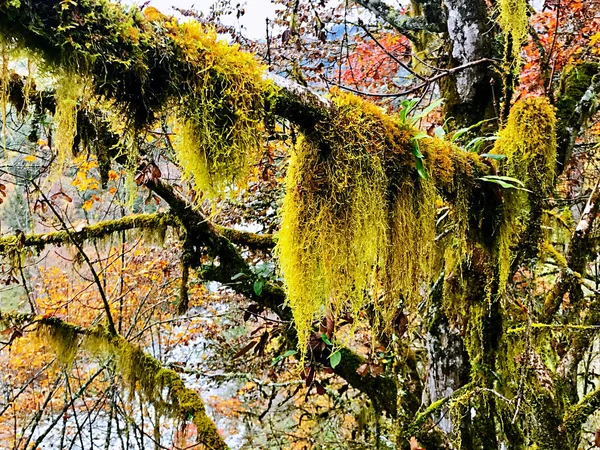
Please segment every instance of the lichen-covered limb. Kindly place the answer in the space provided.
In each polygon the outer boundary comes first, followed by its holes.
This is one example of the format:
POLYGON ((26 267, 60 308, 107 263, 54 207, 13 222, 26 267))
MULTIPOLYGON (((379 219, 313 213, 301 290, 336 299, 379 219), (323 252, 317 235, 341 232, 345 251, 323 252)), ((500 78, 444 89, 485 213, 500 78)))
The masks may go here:
MULTIPOLYGON (((100 222, 96 224, 77 228, 71 231, 71 236, 79 242, 83 242, 103 239, 117 232, 136 229, 141 230, 151 230, 168 226, 177 227, 181 226, 176 217, 170 213, 156 213, 154 214, 142 214, 132 215, 113 220, 100 222)), ((70 244, 70 239, 67 231, 56 231, 54 232, 14 236, 8 236, 0 238, 0 255, 19 248, 32 248, 39 252, 49 245, 59 245, 70 244)), ((273 235, 263 235, 215 225, 215 228, 232 242, 236 244, 259 250, 268 250, 274 247, 273 235)))
MULTIPOLYGON (((239 136, 241 141, 236 143, 235 154, 243 153, 244 143, 258 128, 261 112, 271 112, 300 125, 303 130, 309 132, 338 113, 332 101, 315 94, 309 90, 276 76, 270 76, 268 81, 260 82, 256 78, 262 69, 249 55, 232 47, 227 48, 226 57, 219 56, 225 50, 203 29, 195 29, 178 24, 167 16, 147 17, 135 8, 130 8, 103 0, 86 0, 65 6, 58 0, 31 0, 18 3, 0 0, 0 34, 6 35, 39 54, 51 64, 87 77, 96 93, 114 101, 117 108, 131 117, 136 127, 150 126, 171 100, 181 104, 199 102, 201 111, 209 102, 211 89, 198 90, 198 86, 243 83, 240 92, 231 92, 232 99, 223 101, 235 104, 234 99, 241 95, 249 101, 244 110, 236 111, 240 117, 248 116, 247 129, 239 136), (222 83, 218 79, 199 79, 200 75, 208 72, 241 78, 222 83), (200 56, 194 48, 206 44, 200 56), (212 72, 205 69, 217 67, 212 72)), ((202 146, 209 148, 224 140, 218 138, 236 130, 220 130, 218 123, 209 123, 214 135, 202 146)), ((195 109, 184 108, 179 113, 186 123, 194 121, 188 117, 195 109)), ((207 133, 193 133, 197 140, 207 133)), ((225 111, 208 111, 216 115, 225 111)), ((227 117, 223 117, 222 123, 228 123, 227 117)), ((231 144, 225 139, 223 145, 231 144)))
POLYGON ((381 0, 355 0, 355 2, 369 10, 379 18, 393 27, 402 34, 409 36, 416 32, 421 31, 440 32, 444 31, 440 25, 443 20, 443 16, 439 16, 435 18, 431 17, 419 16, 411 17, 401 13, 399 10, 387 4, 381 0), (430 21, 428 18, 435 19, 430 21))
POLYGON ((79 242, 85 242, 105 238, 117 232, 135 229, 155 229, 160 227, 173 226, 179 226, 176 219, 173 215, 166 213, 158 213, 154 214, 147 214, 131 215, 118 219, 102 222, 92 225, 74 229, 70 231, 71 238, 68 231, 60 231, 38 234, 7 236, 0 239, 0 255, 18 248, 31 247, 40 252, 46 245, 61 245, 71 243, 71 239, 75 239, 79 242))
POLYGON ((581 132, 584 124, 596 112, 596 101, 600 91, 600 77, 596 76, 600 73, 600 65, 596 63, 585 62, 568 68, 564 71, 556 104, 558 121, 557 138, 558 143, 557 158, 559 164, 557 168, 560 173, 566 168, 577 138, 581 132))
POLYGON ((248 247, 251 249, 262 250, 271 250, 275 245, 274 236, 271 234, 258 234, 250 232, 237 230, 236 229, 224 227, 220 225, 215 225, 215 229, 230 241, 236 244, 248 247))
POLYGON ((575 436, 579 435, 582 426, 593 413, 600 408, 600 388, 598 388, 583 397, 576 405, 569 408, 563 418, 564 427, 568 436, 575 436))
POLYGON ((228 448, 211 419, 207 415, 202 400, 196 390, 187 388, 177 373, 170 369, 164 368, 158 360, 148 355, 138 346, 128 341, 120 335, 113 335, 100 327, 85 328, 54 317, 45 317, 28 314, 0 312, 0 328, 21 328, 35 326, 40 336, 56 351, 59 358, 65 359, 65 352, 71 360, 78 349, 82 348, 93 354, 115 358, 117 370, 129 389, 138 393, 154 403, 155 407, 181 421, 191 420, 197 427, 198 441, 204 449, 224 450, 228 448))
POLYGON ((409 426, 410 434, 418 435, 424 425, 432 416, 434 414, 438 412, 447 404, 468 393, 474 387, 472 382, 461 387, 448 396, 440 399, 432 403, 424 410, 416 415, 413 421, 409 426))
POLYGON ((600 207, 600 182, 598 182, 593 189, 587 202, 584 211, 576 228, 571 238, 569 249, 565 258, 567 265, 559 274, 553 288, 547 296, 544 303, 544 311, 543 322, 550 322, 560 307, 564 295, 571 289, 579 285, 579 280, 585 271, 585 267, 593 249, 589 241, 590 232, 600 207))

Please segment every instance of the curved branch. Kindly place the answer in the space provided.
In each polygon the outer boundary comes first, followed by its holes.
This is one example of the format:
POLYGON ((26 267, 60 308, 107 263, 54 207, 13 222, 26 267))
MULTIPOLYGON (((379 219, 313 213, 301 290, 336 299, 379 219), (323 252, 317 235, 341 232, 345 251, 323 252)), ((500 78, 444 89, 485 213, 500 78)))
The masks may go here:
MULTIPOLYGON (((201 266, 201 253, 195 252, 196 257, 189 260, 191 267, 200 267, 200 276, 208 280, 216 281, 226 286, 274 312, 283 320, 291 323, 292 319, 291 309, 285 302, 285 291, 279 286, 270 282, 265 283, 259 295, 254 289, 254 283, 261 278, 253 273, 250 267, 229 240, 196 209, 187 204, 185 200, 178 196, 170 186, 157 179, 148 183, 147 187, 160 196, 171 206, 172 210, 186 229, 187 246, 203 250, 219 263, 201 266)), ((392 416, 397 415, 396 388, 394 381, 387 376, 369 377, 361 377, 356 370, 365 362, 363 358, 346 348, 341 348, 342 356, 340 364, 333 370, 354 388, 366 394, 379 409, 387 411, 392 416)), ((296 337, 290 328, 289 344, 295 347, 296 337)))
POLYGON ((410 17, 400 13, 399 11, 380 0, 353 0, 358 4, 366 8, 382 20, 390 25, 402 34, 409 36, 418 31, 443 32, 444 30, 439 23, 428 22, 427 18, 423 16, 410 17))
POLYGON ((544 304, 544 311, 543 322, 550 322, 560 307, 563 297, 569 290, 578 285, 581 278, 585 271, 586 265, 594 247, 589 243, 589 236, 595 219, 600 208, 600 181, 598 181, 591 193, 579 222, 571 238, 569 249, 565 258, 566 266, 559 274, 553 288, 546 298, 544 304))
POLYGON ((137 391, 146 396, 151 401, 170 412, 173 417, 180 420, 190 420, 196 425, 198 432, 198 442, 203 443, 208 448, 216 450, 225 450, 229 448, 218 433, 216 426, 207 415, 202 400, 197 391, 186 387, 175 371, 164 368, 158 360, 145 353, 139 346, 131 343, 121 336, 108 333, 105 329, 96 327, 89 328, 81 327, 54 317, 43 317, 30 314, 8 313, 0 312, 0 324, 23 327, 36 324, 40 332, 48 335, 48 339, 52 340, 54 336, 60 336, 60 345, 65 345, 63 336, 68 336, 69 344, 76 348, 82 345, 89 351, 103 351, 117 358, 117 368, 129 389, 137 391), (88 339, 91 344, 87 348, 85 339, 88 339), (84 339, 80 344, 80 338, 84 339), (165 390, 167 395, 163 397, 165 390))

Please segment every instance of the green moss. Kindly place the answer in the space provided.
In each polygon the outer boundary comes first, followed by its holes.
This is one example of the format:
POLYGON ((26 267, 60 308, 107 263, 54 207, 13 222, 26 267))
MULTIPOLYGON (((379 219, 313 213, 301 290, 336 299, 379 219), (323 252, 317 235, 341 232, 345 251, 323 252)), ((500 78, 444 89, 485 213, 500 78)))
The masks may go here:
POLYGON ((592 62, 583 62, 575 65, 569 66, 563 70, 556 102, 559 131, 562 131, 568 124, 574 112, 577 105, 586 91, 590 87, 593 78, 600 70, 600 64, 592 62))
MULTIPOLYGON (((111 102, 110 108, 126 122, 119 125, 122 135, 154 125, 157 117, 174 114, 180 124, 181 132, 175 141, 177 153, 185 174, 193 178, 198 188, 213 197, 227 187, 241 180, 260 144, 263 111, 264 69, 251 55, 240 51, 238 47, 219 40, 215 30, 192 21, 181 23, 149 7, 143 13, 136 7, 128 7, 103 0, 84 0, 64 3, 58 7, 52 2, 36 5, 34 9, 28 4, 3 4, 0 28, 11 40, 41 54, 49 64, 67 74, 76 74, 89 80, 90 93, 111 102)), ((72 76, 68 83, 59 83, 57 93, 58 148, 60 152, 72 145, 76 127, 72 76)), ((98 156, 105 167, 104 155, 98 156)))
POLYGON ((436 205, 440 192, 460 200, 453 212, 456 228, 454 247, 456 258, 465 256, 468 222, 467 205, 472 186, 459 180, 466 178, 474 179, 476 174, 490 170, 479 157, 461 151, 452 144, 436 138, 420 137, 418 143, 428 175, 427 180, 418 176, 415 169, 416 130, 406 123, 385 115, 379 108, 357 97, 334 90, 331 99, 338 110, 326 123, 318 123, 313 132, 301 137, 292 154, 286 180, 286 194, 281 211, 282 225, 278 238, 277 252, 287 294, 298 333, 301 353, 305 352, 314 321, 326 313, 336 316, 348 312, 356 317, 368 306, 375 310, 375 329, 387 330, 400 309, 414 307, 422 295, 422 288, 428 284, 436 261, 435 226, 436 205))
MULTIPOLYGON (((178 222, 172 214, 158 213, 156 214, 146 214, 132 215, 84 227, 76 231, 71 231, 71 236, 79 242, 101 241, 119 231, 138 229, 143 231, 148 230, 152 238, 163 236, 168 226, 179 226, 178 222)), ((0 254, 7 255, 13 258, 17 255, 24 255, 24 248, 30 248, 39 252, 47 245, 53 244, 58 245, 68 244, 72 241, 67 231, 60 231, 43 234, 25 235, 22 240, 16 236, 9 236, 0 238, 0 254)))
POLYGON ((57 149, 57 168, 59 171, 67 160, 73 153, 75 138, 77 131, 77 117, 79 100, 83 93, 84 84, 80 77, 74 73, 65 73, 58 76, 56 88, 56 106, 54 114, 54 122, 55 128, 54 143, 53 147, 57 149))
POLYGON ((527 16, 528 6, 527 0, 500 0, 498 3, 498 22, 504 34, 505 44, 505 48, 511 47, 514 60, 513 70, 517 73, 520 69, 520 60, 521 46, 526 42, 529 29, 528 14, 527 16))
POLYGON ((263 94, 267 82, 263 80, 264 68, 250 55, 239 51, 238 47, 219 40, 215 29, 207 29, 194 22, 186 22, 179 27, 174 41, 181 46, 182 56, 190 62, 207 69, 198 72, 193 80, 185 80, 191 85, 190 94, 179 102, 179 115, 181 119, 181 134, 174 147, 185 173, 192 176, 198 188, 210 196, 215 196, 223 192, 226 187, 243 179, 249 168, 248 163, 256 158, 260 150, 262 128, 263 94))
POLYGON ((161 414, 168 414, 180 422, 192 421, 197 427, 197 441, 212 449, 227 449, 226 445, 218 433, 212 421, 206 414, 203 402, 198 393, 194 390, 187 388, 177 373, 172 370, 163 368, 159 361, 145 353, 141 348, 119 336, 111 336, 101 328, 90 332, 86 338, 85 348, 92 353, 114 356, 117 370, 131 394, 137 393, 153 404, 161 414))
MULTIPOLYGON (((557 117, 557 132, 559 148, 559 161, 566 166, 571 155, 570 141, 577 136, 572 136, 578 125, 579 117, 575 114, 577 105, 581 100, 587 89, 591 86, 593 78, 600 72, 600 64, 592 62, 584 62, 569 66, 563 70, 558 93, 556 97, 557 117)), ((583 111, 584 117, 587 115, 587 111, 583 111)))
POLYGON ((81 331, 79 327, 72 325, 60 320, 49 318, 43 320, 38 326, 36 331, 37 337, 46 345, 48 345, 55 354, 60 362, 66 365, 71 365, 79 347, 81 331))
POLYGON ((543 238, 541 227, 544 200, 551 196, 555 178, 556 154, 556 121, 554 109, 544 97, 522 99, 511 108, 506 127, 501 131, 492 152, 506 156, 501 168, 503 174, 521 181, 527 190, 515 189, 503 189, 502 215, 498 228, 496 240, 496 249, 498 261, 499 292, 503 292, 513 262, 511 246, 519 242, 521 249, 528 249, 528 253, 536 255, 543 238))

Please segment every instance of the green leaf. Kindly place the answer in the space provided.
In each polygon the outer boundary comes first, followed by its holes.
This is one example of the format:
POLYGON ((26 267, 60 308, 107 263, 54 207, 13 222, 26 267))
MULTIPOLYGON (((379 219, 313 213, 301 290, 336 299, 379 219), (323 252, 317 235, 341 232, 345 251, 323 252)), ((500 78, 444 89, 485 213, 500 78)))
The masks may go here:
POLYGON ((253 285, 253 289, 256 294, 256 295, 260 296, 263 290, 263 288, 266 282, 266 280, 262 278, 260 278, 256 280, 253 285))
POLYGON ((297 354, 297 351, 293 350, 289 350, 284 353, 280 355, 273 359, 270 365, 273 366, 274 366, 280 361, 285 358, 287 358, 296 354, 297 354))
POLYGON ((399 114, 400 121, 406 124, 409 113, 411 112, 418 101, 417 99, 410 99, 412 100, 406 99, 408 100, 403 100, 400 105, 401 107, 399 114))
POLYGON ((413 154, 416 158, 421 159, 425 156, 420 152, 420 148, 418 144, 418 143, 415 142, 415 144, 413 147, 413 154))
POLYGON ((247 275, 243 272, 239 272, 241 273, 238 273, 232 276, 231 279, 232 281, 237 279, 245 275, 247 275))
POLYGON ((491 175, 477 178, 483 181, 491 182, 499 185, 504 188, 509 189, 514 189, 521 190, 527 192, 531 192, 531 191, 521 186, 525 184, 521 181, 515 178, 507 176, 494 176, 491 175))
POLYGON ((321 336, 322 340, 328 345, 333 345, 331 341, 329 339, 326 334, 322 333, 321 336))
POLYGON ((417 172, 420 178, 424 179, 425 180, 429 179, 429 176, 424 166, 422 158, 415 158, 415 163, 417 172))
POLYGON ((465 146, 465 150, 471 151, 474 152, 478 152, 484 142, 494 141, 498 139, 498 137, 496 136, 480 136, 475 138, 468 142, 465 146))
POLYGON ((501 160, 506 158, 506 156, 501 154, 492 154, 486 153, 479 156, 484 157, 495 160, 501 160))
POLYGON ((420 132, 411 138, 414 140, 419 140, 424 138, 428 138, 430 137, 427 133, 421 132, 420 132))
POLYGON ((485 119, 472 125, 468 127, 462 128, 456 131, 452 136, 450 140, 452 142, 456 142, 463 135, 474 129, 479 127, 486 122, 493 119, 485 119))
POLYGON ((427 107, 422 111, 418 114, 415 115, 412 121, 412 125, 416 125, 418 121, 425 117, 432 111, 436 108, 443 104, 444 100, 444 99, 441 98, 436 100, 429 104, 429 106, 427 107))
POLYGON ((341 353, 342 352, 338 351, 332 354, 331 354, 329 358, 331 367, 334 368, 339 365, 339 364, 341 361, 341 353))

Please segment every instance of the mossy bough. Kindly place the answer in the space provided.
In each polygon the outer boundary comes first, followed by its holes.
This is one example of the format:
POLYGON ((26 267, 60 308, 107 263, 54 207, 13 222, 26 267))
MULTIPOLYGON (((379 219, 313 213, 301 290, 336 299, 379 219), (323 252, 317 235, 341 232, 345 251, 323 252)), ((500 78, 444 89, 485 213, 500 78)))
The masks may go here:
MULTIPOLYGON (((129 122, 127 126, 134 130, 153 125, 158 115, 174 110, 183 130, 177 149, 183 166, 200 188, 213 195, 239 179, 247 167, 247 157, 256 153, 260 141, 265 85, 264 68, 250 55, 217 39, 216 31, 193 22, 179 23, 173 18, 162 15, 153 8, 147 8, 143 15, 136 7, 127 7, 102 0, 85 0, 77 2, 0 2, 0 32, 32 51, 37 52, 52 65, 67 73, 76 74, 90 80, 90 87, 93 94, 110 100, 129 122)), ((60 95, 58 113, 61 123, 73 122, 74 114, 60 114, 73 111, 74 99, 60 95)), ((72 140, 72 128, 62 133, 65 148, 72 140)))
POLYGON ((167 414, 182 422, 190 420, 197 426, 197 440, 204 448, 214 450, 224 450, 228 448, 212 421, 206 414, 203 402, 196 391, 186 387, 180 377, 172 370, 163 368, 160 362, 147 354, 138 346, 129 342, 120 335, 112 335, 103 327, 84 328, 53 317, 49 318, 23 314, 0 313, 0 325, 11 327, 37 324, 36 337, 49 344, 61 362, 70 364, 78 350, 82 348, 94 355, 106 358, 115 358, 117 372, 121 375, 123 381, 132 394, 137 393, 152 403, 162 413, 167 414))
POLYGON ((356 317, 367 304, 373 305, 378 314, 380 329, 387 329, 402 308, 414 304, 430 278, 434 257, 436 199, 439 191, 455 192, 454 179, 458 167, 471 176, 490 170, 476 155, 468 155, 440 139, 417 137, 417 130, 408 124, 385 114, 377 107, 352 95, 333 90, 332 97, 336 110, 327 123, 318 123, 312 131, 305 134, 292 154, 286 180, 286 195, 282 209, 282 228, 279 234, 277 249, 289 303, 293 311, 301 352, 305 352, 313 321, 326 312, 335 316, 347 310, 356 317), (429 173, 428 179, 418 177, 415 168, 415 148, 418 144, 429 173))

